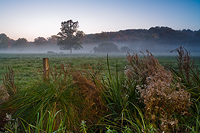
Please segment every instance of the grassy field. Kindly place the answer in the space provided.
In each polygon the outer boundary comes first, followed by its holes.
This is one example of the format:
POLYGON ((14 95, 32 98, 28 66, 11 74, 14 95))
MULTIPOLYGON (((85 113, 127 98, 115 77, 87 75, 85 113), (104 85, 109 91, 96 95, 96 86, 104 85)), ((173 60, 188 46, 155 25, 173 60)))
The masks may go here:
MULTIPOLYGON (((55 131, 62 132, 70 131, 77 132, 127 132, 159 132, 164 131, 169 132, 186 131, 184 132, 196 131, 200 131, 199 110, 200 105, 198 100, 200 94, 199 85, 199 78, 190 70, 187 62, 183 66, 183 71, 178 68, 179 62, 175 56, 158 56, 154 57, 147 54, 145 59, 143 56, 138 56, 112 55, 101 54, 97 55, 91 54, 0 54, 0 86, 3 86, 3 80, 4 74, 9 73, 8 67, 14 71, 15 85, 18 89, 16 94, 12 94, 11 100, 4 106, 9 110, 16 110, 13 115, 15 119, 20 119, 21 125, 16 130, 13 126, 13 122, 7 125, 7 130, 13 130, 9 132, 23 131, 31 128, 29 132, 38 132, 42 131, 51 132, 55 131), (49 58, 49 62, 51 70, 54 75, 47 83, 42 80, 43 70, 43 58, 49 58), (150 95, 141 89, 147 90, 153 95, 150 95), (190 72, 190 79, 187 78, 187 72, 190 72), (174 78, 170 77, 169 71, 171 71, 174 78), (171 96, 172 103, 166 96, 171 96), (190 92, 192 104, 190 101, 189 93, 190 92), (183 112, 187 115, 178 115, 183 112), (151 78, 152 82, 148 82, 149 78, 151 78), (166 88, 161 91, 160 88, 166 88), (141 102, 142 99, 147 102, 141 102), (150 111, 147 107, 151 108, 150 111)), ((200 57, 190 57, 195 60, 195 65, 200 67, 200 57)), ((8 86, 8 92, 10 87, 8 86)))
MULTIPOLYGON (((6 74, 6 69, 8 66, 12 68, 14 70, 15 74, 16 81, 23 85, 28 84, 33 80, 37 79, 38 77, 37 76, 41 74, 42 74, 43 68, 43 58, 49 58, 49 62, 51 69, 52 67, 54 68, 55 66, 59 68, 61 64, 68 65, 69 65, 77 69, 81 68, 82 69, 87 69, 88 66, 92 66, 100 69, 101 66, 103 68, 101 69, 106 69, 107 64, 106 63, 106 55, 97 55, 77 54, 73 55, 63 54, 16 54, 0 54, 0 75, 3 75, 5 72, 6 74)), ((111 56, 110 61, 111 68, 112 70, 115 66, 117 61, 120 68, 121 69, 122 69, 126 66, 127 62, 126 61, 125 56, 111 56)), ((1 84, 2 82, 2 76, 1 76, 0 81, 1 84)))
MULTIPOLYGON (((43 67, 43 58, 49 58, 49 63, 51 67, 60 67, 61 64, 68 65, 69 65, 76 68, 83 68, 87 69, 87 66, 102 67, 102 69, 107 69, 107 55, 105 54, 94 55, 86 54, 71 54, 73 55, 67 54, 0 54, 0 75, 2 75, 6 72, 6 68, 9 66, 9 67, 14 68, 13 69, 15 73, 16 82, 17 81, 22 84, 27 84, 32 80, 34 80, 39 73, 42 73, 43 67)), ((108 55, 111 68, 111 70, 115 70, 116 63, 117 63, 120 70, 124 69, 127 64, 126 56, 124 55, 117 55, 119 56, 113 55, 108 55)), ((156 57, 163 66, 171 66, 176 67, 176 57, 172 56, 159 56, 157 57, 156 57)), ((200 57, 194 57, 196 65, 200 66, 200 57)), ((0 78, 0 83, 2 83, 2 76, 0 78)))

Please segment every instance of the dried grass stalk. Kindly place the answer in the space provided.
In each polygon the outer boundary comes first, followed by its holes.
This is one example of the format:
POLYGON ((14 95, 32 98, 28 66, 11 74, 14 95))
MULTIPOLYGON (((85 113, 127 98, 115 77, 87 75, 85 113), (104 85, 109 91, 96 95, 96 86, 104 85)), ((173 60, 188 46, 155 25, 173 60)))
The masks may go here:
POLYGON ((136 53, 132 55, 128 54, 127 58, 130 65, 127 67, 126 74, 129 80, 136 80, 138 84, 137 89, 139 91, 141 98, 140 98, 143 103, 144 103, 145 107, 145 116, 146 120, 147 120, 156 127, 158 127, 163 131, 170 132, 175 130, 178 126, 178 119, 174 118, 174 114, 181 114, 181 116, 184 116, 189 114, 188 110, 192 103, 190 100, 191 94, 184 89, 184 86, 181 86, 179 82, 174 82, 172 73, 169 71, 165 70, 163 66, 160 65, 158 61, 151 53, 147 51, 147 56, 144 56, 144 59, 139 59, 136 53))

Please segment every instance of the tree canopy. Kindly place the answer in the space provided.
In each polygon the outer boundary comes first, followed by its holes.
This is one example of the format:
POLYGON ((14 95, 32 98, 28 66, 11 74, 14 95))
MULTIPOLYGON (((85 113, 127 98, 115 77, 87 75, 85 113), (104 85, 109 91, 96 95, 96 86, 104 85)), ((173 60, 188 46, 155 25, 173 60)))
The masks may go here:
POLYGON ((14 46, 21 47, 22 46, 26 46, 26 45, 28 42, 26 38, 18 38, 18 40, 16 40, 14 46))
POLYGON ((47 39, 43 37, 38 37, 34 39, 34 43, 39 44, 43 44, 47 43, 47 39))
POLYGON ((189 29, 177 30, 167 27, 162 27, 156 26, 158 27, 152 27, 149 29, 132 29, 122 30, 115 32, 105 32, 93 34, 86 35, 83 39, 83 43, 92 43, 109 42, 128 42, 132 45, 142 44, 147 44, 147 45, 151 44, 166 45, 164 44, 177 45, 177 44, 180 45, 188 44, 187 45, 193 44, 198 45, 200 42, 200 30, 196 31, 193 31, 189 29))
POLYGON ((57 42, 58 41, 57 45, 59 46, 61 50, 70 50, 70 53, 72 53, 72 49, 76 49, 75 50, 83 48, 81 45, 80 39, 83 37, 84 33, 81 31, 76 30, 79 28, 78 21, 74 22, 71 20, 67 20, 69 21, 65 21, 61 23, 61 32, 58 33, 58 38, 57 42))
POLYGON ((115 52, 119 52, 120 51, 117 45, 111 42, 105 42, 101 43, 97 46, 99 47, 94 47, 93 51, 94 49, 94 53, 105 53, 112 52, 110 53, 115 52))
POLYGON ((10 40, 8 36, 7 38, 7 35, 3 33, 4 34, 0 34, 0 49, 4 49, 9 47, 10 40))

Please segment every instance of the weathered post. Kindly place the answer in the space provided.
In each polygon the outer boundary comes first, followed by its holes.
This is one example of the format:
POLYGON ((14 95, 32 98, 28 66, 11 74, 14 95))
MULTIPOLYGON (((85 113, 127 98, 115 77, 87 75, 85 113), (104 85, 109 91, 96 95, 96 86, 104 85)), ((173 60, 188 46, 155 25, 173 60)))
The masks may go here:
POLYGON ((43 58, 43 68, 44 80, 48 80, 49 78, 49 58, 43 58))

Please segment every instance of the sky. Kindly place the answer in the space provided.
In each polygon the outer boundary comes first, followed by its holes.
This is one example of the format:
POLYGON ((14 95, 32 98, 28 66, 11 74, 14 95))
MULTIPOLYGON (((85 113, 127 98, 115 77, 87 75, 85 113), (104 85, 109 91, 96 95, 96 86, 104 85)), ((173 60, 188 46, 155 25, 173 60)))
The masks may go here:
POLYGON ((130 29, 148 29, 152 27, 159 26, 165 26, 170 27, 176 30, 188 29, 195 30, 200 30, 200 0, 0 0, 0 34, 4 33, 10 38, 16 40, 19 38, 25 38, 29 41, 33 41, 36 37, 49 37, 52 35, 56 35, 60 30, 61 26, 61 22, 66 21, 71 19, 79 22, 79 26, 78 30, 80 30, 87 34, 106 32, 123 30, 130 29))

